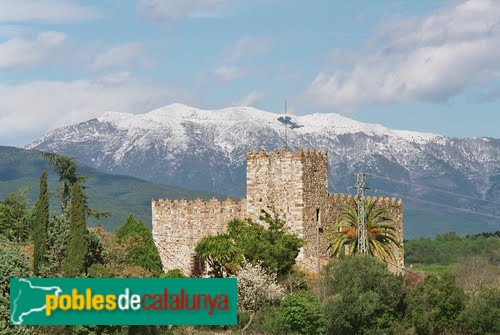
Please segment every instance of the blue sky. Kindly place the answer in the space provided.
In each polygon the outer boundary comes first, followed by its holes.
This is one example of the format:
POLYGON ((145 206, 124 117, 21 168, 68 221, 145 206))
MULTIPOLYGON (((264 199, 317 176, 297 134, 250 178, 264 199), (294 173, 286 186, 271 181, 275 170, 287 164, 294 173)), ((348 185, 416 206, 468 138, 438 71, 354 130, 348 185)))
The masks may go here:
POLYGON ((394 128, 433 132, 453 136, 500 136, 500 1, 492 0, 318 1, 274 0, 114 0, 92 1, 60 0, 0 0, 0 144, 22 146, 54 127, 91 119, 109 110, 140 113, 174 102, 179 102, 202 108, 217 108, 239 105, 248 105, 274 112, 282 112, 285 97, 293 113, 300 115, 315 112, 336 112, 363 121, 382 124, 394 128))

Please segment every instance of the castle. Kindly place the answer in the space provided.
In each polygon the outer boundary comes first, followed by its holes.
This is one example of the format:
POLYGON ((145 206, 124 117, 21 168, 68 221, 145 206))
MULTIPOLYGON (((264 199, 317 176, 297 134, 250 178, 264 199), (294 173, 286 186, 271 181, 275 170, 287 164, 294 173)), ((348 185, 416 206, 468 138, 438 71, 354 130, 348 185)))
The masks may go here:
MULTIPOLYGON (((272 152, 256 151, 247 153, 246 181, 247 197, 237 201, 230 198, 220 201, 214 198, 208 201, 197 199, 192 201, 161 199, 152 201, 152 232, 155 243, 159 251, 165 272, 179 267, 185 274, 196 275, 203 271, 202 265, 196 260, 194 250, 199 240, 205 236, 224 232, 230 220, 236 218, 250 218, 258 221, 262 209, 273 208, 285 222, 289 231, 304 239, 304 245, 296 261, 306 270, 316 271, 327 258, 327 245, 325 235, 329 228, 337 222, 343 203, 355 203, 355 198, 350 195, 332 194, 328 193, 328 161, 327 152, 319 151, 305 151, 293 152, 285 150, 280 152, 272 152)), ((372 197, 378 205, 387 208, 394 217, 399 241, 403 242, 402 201, 391 198, 372 197)), ((397 272, 404 265, 403 250, 395 250, 397 264, 389 265, 390 270, 397 272)))

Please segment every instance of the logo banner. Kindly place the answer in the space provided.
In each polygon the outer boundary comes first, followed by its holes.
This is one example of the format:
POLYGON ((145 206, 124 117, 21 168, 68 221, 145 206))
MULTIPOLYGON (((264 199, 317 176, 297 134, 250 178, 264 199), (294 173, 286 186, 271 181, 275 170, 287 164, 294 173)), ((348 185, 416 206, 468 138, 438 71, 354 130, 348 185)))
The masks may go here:
POLYGON ((10 325, 237 325, 237 278, 179 278, 171 279, 149 278, 10 278, 10 325))

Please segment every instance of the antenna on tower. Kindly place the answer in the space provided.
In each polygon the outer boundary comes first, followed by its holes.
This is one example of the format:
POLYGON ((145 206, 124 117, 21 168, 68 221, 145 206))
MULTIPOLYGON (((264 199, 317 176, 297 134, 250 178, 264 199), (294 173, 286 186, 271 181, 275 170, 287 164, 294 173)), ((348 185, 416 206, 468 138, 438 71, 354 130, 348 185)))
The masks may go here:
POLYGON ((287 107, 287 102, 286 97, 284 101, 285 103, 285 119, 283 123, 285 128, 285 149, 288 150, 289 150, 288 141, 288 128, 287 124, 288 120, 287 107))

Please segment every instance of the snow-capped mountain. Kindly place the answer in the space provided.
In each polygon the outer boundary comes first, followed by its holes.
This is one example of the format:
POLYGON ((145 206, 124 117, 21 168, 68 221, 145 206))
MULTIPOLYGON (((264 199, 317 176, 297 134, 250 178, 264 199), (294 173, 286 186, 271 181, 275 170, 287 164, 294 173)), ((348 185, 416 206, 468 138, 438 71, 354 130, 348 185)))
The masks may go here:
POLYGON ((245 151, 257 149, 271 150, 286 148, 285 133, 291 150, 306 149, 323 149, 329 152, 330 189, 334 192, 348 192, 347 187, 354 184, 352 172, 369 172, 369 183, 376 195, 405 197, 410 218, 420 216, 425 227, 435 224, 427 220, 430 207, 437 218, 474 216, 479 223, 491 225, 485 229, 500 227, 500 188, 500 140, 491 138, 450 138, 433 134, 389 129, 380 125, 362 123, 337 114, 314 114, 303 116, 284 116, 247 107, 235 107, 216 110, 203 110, 180 104, 173 104, 144 114, 106 113, 99 118, 54 130, 27 147, 73 156, 84 163, 108 172, 130 175, 162 183, 198 189, 205 189, 241 198, 245 191, 245 151))

